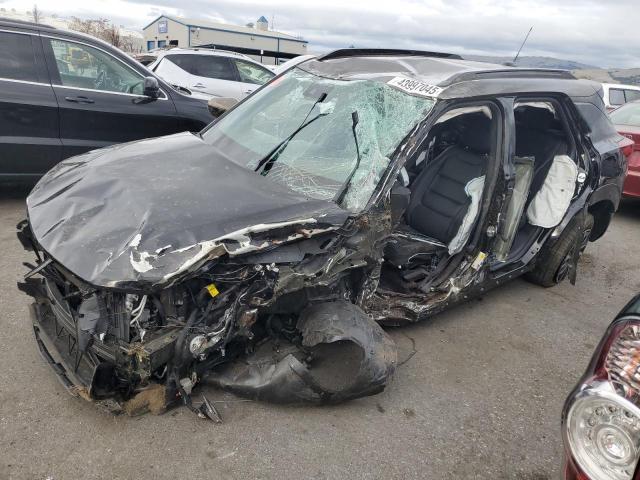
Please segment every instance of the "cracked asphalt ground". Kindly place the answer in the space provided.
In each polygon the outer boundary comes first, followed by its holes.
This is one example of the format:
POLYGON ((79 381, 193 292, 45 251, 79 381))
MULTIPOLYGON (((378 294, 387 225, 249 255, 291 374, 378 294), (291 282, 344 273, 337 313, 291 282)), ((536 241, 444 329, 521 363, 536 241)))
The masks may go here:
POLYGON ((399 369, 389 389, 382 394, 334 407, 287 407, 244 401, 216 390, 206 390, 226 420, 221 426, 201 420, 182 407, 160 416, 111 417, 82 400, 70 397, 38 354, 27 315, 28 299, 14 287, 23 272, 22 262, 32 258, 19 247, 13 228, 23 216, 25 191, 0 189, 0 366, 0 479, 152 478, 157 479, 400 479, 514 479, 539 480, 560 478, 562 458, 559 418, 563 400, 584 370, 594 347, 614 315, 640 288, 640 202, 625 202, 606 235, 598 243, 590 244, 582 260, 576 287, 567 282, 548 290, 517 280, 422 324, 390 331, 399 346, 401 360, 409 357, 415 345, 415 354, 399 369))

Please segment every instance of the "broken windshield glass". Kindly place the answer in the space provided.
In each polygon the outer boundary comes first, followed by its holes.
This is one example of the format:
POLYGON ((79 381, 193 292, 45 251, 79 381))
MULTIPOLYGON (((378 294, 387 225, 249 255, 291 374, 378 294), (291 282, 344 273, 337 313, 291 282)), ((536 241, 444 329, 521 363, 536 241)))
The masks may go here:
POLYGON ((268 85, 252 98, 240 105, 202 134, 204 140, 220 150, 231 160, 297 192, 313 198, 331 200, 335 198, 349 177, 353 174, 340 203, 342 207, 352 211, 359 211, 365 206, 388 164, 393 153, 404 137, 424 118, 434 105, 434 99, 409 95, 379 81, 363 80, 339 80, 320 77, 296 68, 268 85), (354 128, 354 111, 358 116, 358 123, 354 128), (357 137, 357 145, 354 141, 354 130, 357 137), (268 169, 263 166, 268 159, 268 169))

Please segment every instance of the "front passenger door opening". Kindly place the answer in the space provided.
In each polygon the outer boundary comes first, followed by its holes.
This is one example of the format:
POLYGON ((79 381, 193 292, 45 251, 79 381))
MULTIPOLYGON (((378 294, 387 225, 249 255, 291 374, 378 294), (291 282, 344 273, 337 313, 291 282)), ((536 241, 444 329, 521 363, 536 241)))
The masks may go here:
POLYGON ((409 158, 405 166, 406 175, 402 175, 410 192, 410 200, 385 249, 385 262, 382 268, 380 285, 382 289, 398 292, 432 292, 456 268, 471 246, 478 226, 485 212, 483 207, 491 197, 499 154, 498 141, 498 132, 501 116, 497 108, 490 104, 454 108, 443 113, 431 129, 413 158, 409 158))

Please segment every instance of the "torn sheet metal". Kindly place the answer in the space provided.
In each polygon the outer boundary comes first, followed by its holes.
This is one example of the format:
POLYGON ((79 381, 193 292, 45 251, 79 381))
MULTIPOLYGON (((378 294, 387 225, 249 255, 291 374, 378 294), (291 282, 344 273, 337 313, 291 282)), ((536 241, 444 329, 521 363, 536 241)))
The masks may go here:
POLYGON ((301 347, 289 345, 276 351, 271 343, 246 359, 239 360, 209 374, 206 382, 242 396, 279 403, 337 403, 360 397, 380 393, 390 381, 397 363, 396 343, 358 307, 348 302, 339 301, 329 303, 311 305, 301 313, 297 325, 302 337, 301 347))
POLYGON ((116 146, 87 154, 59 164, 44 176, 27 199, 29 219, 37 242, 56 260, 77 276, 95 286, 145 288, 166 284, 201 260, 230 252, 239 254, 272 246, 268 234, 261 242, 252 242, 253 234, 285 229, 277 240, 284 241, 312 235, 318 230, 341 226, 348 214, 330 201, 309 199, 243 168, 226 159, 223 153, 202 141, 196 134, 184 133, 157 139, 116 146), (181 158, 176 158, 175 151, 181 151, 181 158))

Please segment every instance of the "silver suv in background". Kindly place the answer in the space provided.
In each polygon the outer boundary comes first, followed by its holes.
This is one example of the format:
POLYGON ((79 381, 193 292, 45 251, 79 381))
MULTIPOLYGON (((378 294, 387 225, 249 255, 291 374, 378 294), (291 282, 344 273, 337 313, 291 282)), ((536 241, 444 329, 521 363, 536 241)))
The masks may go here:
POLYGON ((640 100, 640 86, 620 84, 614 84, 602 83, 603 91, 603 98, 607 111, 609 112, 622 105, 632 101, 640 100))
POLYGON ((241 100, 275 76, 274 73, 249 57, 238 53, 218 50, 194 49, 185 49, 175 48, 159 53, 156 60, 147 67, 169 83, 195 91, 221 97, 227 97, 241 100))

